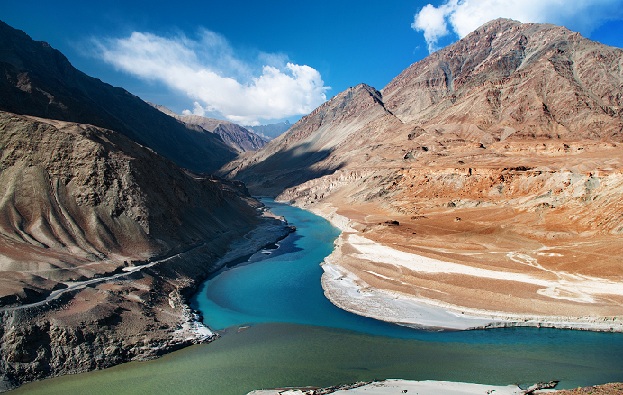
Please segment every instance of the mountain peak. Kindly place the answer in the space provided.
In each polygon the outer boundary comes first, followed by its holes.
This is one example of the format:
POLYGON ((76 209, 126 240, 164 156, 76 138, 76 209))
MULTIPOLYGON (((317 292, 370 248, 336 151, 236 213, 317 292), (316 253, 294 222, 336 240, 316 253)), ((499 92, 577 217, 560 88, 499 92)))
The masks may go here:
MULTIPOLYGON (((619 89, 621 82, 618 65, 623 55, 621 50, 591 41, 563 27, 549 24, 523 23, 507 19, 497 19, 482 26, 459 41, 410 66, 382 90, 384 106, 404 122, 469 124, 484 131, 506 130, 506 126, 516 131, 524 130, 519 135, 552 138, 569 133, 578 138, 610 137, 621 133, 621 116, 612 116, 620 113, 623 102, 619 89)), ((504 135, 496 132, 493 137, 500 138, 504 135)))

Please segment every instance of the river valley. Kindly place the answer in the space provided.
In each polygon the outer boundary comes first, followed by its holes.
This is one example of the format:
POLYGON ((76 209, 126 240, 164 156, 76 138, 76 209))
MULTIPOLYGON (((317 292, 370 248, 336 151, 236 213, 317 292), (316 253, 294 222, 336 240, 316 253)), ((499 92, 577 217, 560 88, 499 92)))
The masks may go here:
POLYGON ((297 230, 273 248, 252 255, 248 262, 224 270, 209 278, 193 301, 193 307, 203 312, 205 324, 223 336, 212 343, 194 346, 172 353, 154 361, 124 364, 106 370, 56 378, 26 385, 11 393, 46 394, 67 394, 88 392, 92 394, 149 394, 160 393, 243 394, 254 389, 288 386, 321 386, 365 380, 389 378, 460 381, 493 384, 531 384, 538 381, 561 380, 559 389, 623 380, 623 334, 532 328, 513 328, 456 332, 449 331, 437 332, 415 330, 357 316, 336 308, 324 297, 320 282, 322 271, 319 264, 331 251, 338 231, 325 220, 306 211, 286 205, 265 201, 274 213, 285 217, 297 230))

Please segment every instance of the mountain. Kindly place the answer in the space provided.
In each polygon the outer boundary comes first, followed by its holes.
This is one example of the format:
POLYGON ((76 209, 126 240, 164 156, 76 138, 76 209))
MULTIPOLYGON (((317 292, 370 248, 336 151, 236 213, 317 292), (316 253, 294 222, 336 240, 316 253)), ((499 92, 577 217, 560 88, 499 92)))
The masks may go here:
POLYGON ((198 131, 202 132, 206 131, 217 135, 232 149, 237 153, 241 153, 251 151, 256 151, 265 145, 268 140, 242 126, 230 122, 197 115, 179 115, 163 106, 151 105, 168 115, 182 122, 191 128, 199 128, 198 131))
POLYGON ((577 139, 581 138, 622 140, 623 124, 621 120, 623 97, 621 93, 620 49, 600 45, 562 27, 536 24, 522 24, 509 20, 496 20, 485 25, 455 44, 409 67, 383 89, 383 98, 387 108, 405 123, 461 125, 459 133, 466 133, 472 126, 484 131, 494 141, 506 140, 510 137, 519 138, 577 139))
POLYGON ((164 352, 207 339, 199 330, 186 303, 202 279, 219 267, 219 261, 237 241, 236 253, 244 255, 288 233, 280 221, 262 217, 258 211, 263 205, 249 196, 243 185, 189 172, 118 133, 95 126, 0 112, 0 272, 0 334, 3 346, 0 352, 1 390, 35 379, 105 367, 133 359, 151 358, 164 352), (251 240, 250 245, 239 245, 242 238, 251 240), (53 293, 67 291, 54 299, 53 293))
POLYGON ((269 124, 253 126, 248 126, 248 128, 252 130, 256 133, 267 138, 269 140, 273 139, 284 133, 286 131, 292 126, 288 120, 282 122, 273 124, 269 124))
POLYGON ((195 171, 212 172, 236 156, 235 152, 216 135, 188 129, 185 125, 155 109, 139 98, 120 88, 113 87, 97 79, 88 76, 73 67, 65 57, 46 43, 34 41, 25 33, 0 22, 0 73, 0 109, 12 113, 93 125, 114 130, 176 162, 181 166, 195 171))
MULTIPOLYGON (((332 155, 320 156, 308 164, 331 172, 337 159, 352 158, 363 166, 372 151, 392 143, 398 151, 382 150, 386 155, 417 156, 422 152, 446 151, 455 146, 474 144, 484 146, 505 141, 535 141, 539 139, 554 141, 587 139, 621 141, 623 132, 620 60, 621 50, 592 42, 562 27, 542 24, 527 24, 501 19, 485 25, 458 42, 409 67, 379 92, 363 84, 341 93, 298 122, 286 133, 254 156, 227 165, 224 171, 232 171, 242 180, 252 173, 266 176, 257 178, 248 185, 262 191, 261 182, 274 182, 273 170, 279 167, 277 154, 282 155, 291 150, 313 153, 332 151, 332 155), (358 95, 363 91, 374 91, 374 109, 379 115, 368 114, 367 95, 358 95), (267 168, 265 172, 256 166, 267 168)), ((275 193, 297 182, 284 181, 276 186, 275 193)), ((287 172, 290 166, 280 170, 287 172)))
POLYGON ((373 88, 363 84, 339 94, 300 120, 286 133, 269 142, 266 147, 253 155, 230 163, 221 170, 221 174, 238 179, 246 183, 259 195, 277 195, 285 189, 336 171, 344 166, 347 161, 365 154, 359 152, 366 142, 376 138, 381 138, 386 125, 393 125, 401 123, 383 107, 380 93, 373 88), (363 128, 370 123, 378 124, 381 128, 372 130, 363 128))
MULTIPOLYGON (((593 323, 606 316, 621 316, 620 293, 607 285, 623 283, 619 257, 623 250, 621 205, 623 189, 623 94, 623 50, 596 43, 564 28, 546 24, 525 24, 503 18, 487 23, 463 39, 408 67, 380 91, 362 84, 338 94, 253 155, 238 159, 221 168, 221 175, 244 181, 254 194, 267 194, 317 211, 344 227, 324 280, 325 292, 340 306, 360 314, 391 320, 392 299, 379 303, 387 308, 376 313, 365 310, 376 302, 354 301, 352 292, 340 291, 347 277, 363 291, 376 289, 426 300, 430 306, 447 306, 451 311, 499 317, 525 317, 514 324, 545 322, 545 317, 579 317, 593 323), (458 271, 435 275, 385 258, 410 253, 457 264, 458 271), (383 253, 363 255, 361 239, 383 253), (464 273, 478 273, 481 268, 499 280, 464 273), (543 278, 553 282, 549 287, 539 286, 543 278), (525 281, 511 280, 519 272, 525 281), (589 279, 599 284, 588 290, 589 279)), ((405 323, 406 318, 398 314, 393 320, 405 323)))
POLYGON ((194 126, 190 128, 120 88, 113 88, 74 69, 63 55, 41 42, 33 42, 27 35, 0 23, 0 221, 0 392, 37 379, 104 368, 127 361, 149 359, 191 344, 208 341, 214 337, 188 305, 202 280, 228 262, 250 254, 288 234, 292 230, 281 220, 264 215, 262 203, 251 197, 243 184, 206 174, 237 154, 215 134, 194 126))

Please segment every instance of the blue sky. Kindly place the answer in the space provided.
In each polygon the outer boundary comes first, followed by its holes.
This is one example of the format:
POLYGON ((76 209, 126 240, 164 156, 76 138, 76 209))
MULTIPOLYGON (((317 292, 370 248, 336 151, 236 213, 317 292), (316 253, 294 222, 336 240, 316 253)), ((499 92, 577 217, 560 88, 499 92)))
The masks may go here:
POLYGON ((623 0, 461 0, 417 1, 319 0, 311 2, 277 0, 251 1, 133 1, 1 0, 0 5, 0 20, 29 34, 33 39, 46 41, 66 55, 75 67, 112 85, 121 86, 145 100, 165 105, 178 113, 185 111, 231 120, 243 124, 265 123, 287 119, 294 121, 344 89, 362 82, 380 89, 412 63, 422 59, 435 50, 455 41, 486 21, 499 17, 508 17, 525 22, 548 22, 564 25, 594 40, 623 48, 623 0))

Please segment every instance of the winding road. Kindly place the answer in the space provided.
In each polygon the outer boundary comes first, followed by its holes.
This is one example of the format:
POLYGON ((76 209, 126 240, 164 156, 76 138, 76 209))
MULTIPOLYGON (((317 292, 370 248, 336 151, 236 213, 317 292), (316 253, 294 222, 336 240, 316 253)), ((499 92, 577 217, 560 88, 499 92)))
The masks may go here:
POLYGON ((117 279, 167 261, 180 257, 184 254, 203 246, 206 243, 201 243, 190 248, 184 251, 168 257, 145 264, 145 265, 126 267, 122 269, 122 273, 117 273, 113 275, 95 278, 83 281, 67 282, 63 283, 68 287, 52 291, 46 298, 40 301, 22 305, 0 308, 0 312, 12 311, 31 308, 45 305, 50 302, 59 298, 65 293, 84 288, 89 285, 105 282, 117 279))

